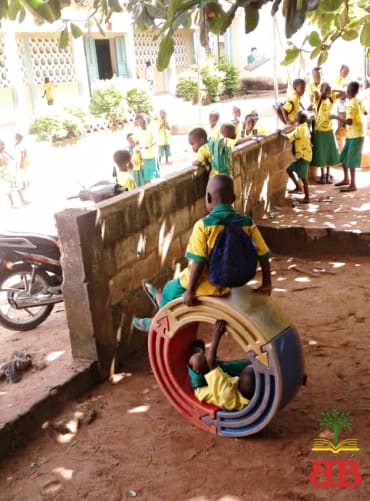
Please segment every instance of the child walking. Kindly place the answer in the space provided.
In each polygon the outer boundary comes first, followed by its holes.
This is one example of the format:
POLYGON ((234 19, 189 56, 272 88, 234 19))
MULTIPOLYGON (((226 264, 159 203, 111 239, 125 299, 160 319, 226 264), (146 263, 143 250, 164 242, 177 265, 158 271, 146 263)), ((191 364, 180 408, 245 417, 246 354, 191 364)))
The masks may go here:
POLYGON ((166 164, 169 164, 169 158, 171 155, 170 145, 171 133, 171 127, 167 119, 167 114, 165 110, 161 109, 159 113, 158 128, 158 136, 159 156, 159 160, 162 164, 162 157, 165 157, 166 164))
MULTIPOLYGON (((270 252, 259 230, 250 217, 246 215, 240 216, 232 207, 235 197, 232 177, 220 174, 211 178, 206 187, 205 204, 208 215, 195 223, 187 247, 185 255, 189 261, 188 266, 181 272, 179 277, 166 283, 161 295, 156 291, 153 285, 147 282, 143 283, 144 290, 156 307, 160 308, 175 298, 182 297, 185 305, 190 306, 195 304, 197 296, 207 295, 212 296, 224 296, 230 292, 230 288, 218 286, 212 283, 209 278, 207 264, 218 235, 222 231, 224 223, 235 220, 235 224, 240 225, 245 233, 252 239, 262 271, 262 284, 256 291, 267 295, 271 295, 271 278, 269 258, 270 252)), ((134 318, 133 322, 134 328, 146 332, 150 329, 151 318, 134 318)))
POLYGON ((128 150, 131 154, 133 167, 132 171, 132 175, 134 179, 136 184, 138 187, 144 185, 143 166, 142 158, 141 154, 134 137, 134 133, 130 133, 126 136, 128 144, 128 150))
POLYGON ((361 157, 364 140, 364 129, 361 117, 362 112, 365 116, 367 113, 361 101, 356 97, 359 91, 359 83, 355 81, 348 83, 347 92, 347 96, 349 100, 346 110, 346 119, 341 121, 346 127, 346 136, 344 148, 340 155, 339 161, 342 165, 344 175, 343 180, 335 184, 336 187, 340 187, 340 192, 349 192, 357 190, 356 183, 356 168, 359 168, 361 164, 361 157), (349 179, 348 169, 350 172, 350 177, 349 179))
POLYGON ((287 134, 280 133, 281 135, 289 140, 293 145, 293 153, 296 160, 287 167, 287 173, 288 175, 295 185, 295 189, 290 191, 292 193, 301 193, 301 188, 299 183, 299 179, 302 180, 304 192, 304 197, 301 203, 309 203, 310 199, 309 197, 308 178, 308 167, 312 157, 311 137, 307 122, 307 115, 303 110, 298 111, 296 118, 298 125, 291 133, 287 134))
POLYGON ((127 189, 128 190, 135 189, 137 186, 131 174, 132 168, 132 164, 131 155, 128 150, 119 150, 114 153, 113 158, 119 170, 117 177, 117 181, 119 185, 127 189))
POLYGON ((152 179, 160 177, 159 164, 156 152, 156 144, 153 130, 148 127, 148 122, 146 116, 143 114, 138 114, 138 121, 139 129, 137 133, 137 142, 139 150, 140 150, 143 162, 143 170, 144 184, 152 180, 152 179))
POLYGON ((313 145, 313 156, 311 165, 315 167, 320 167, 321 171, 320 184, 332 184, 330 173, 330 166, 335 165, 339 163, 339 155, 336 144, 333 130, 332 119, 336 116, 331 114, 334 102, 331 96, 332 95, 330 84, 323 82, 320 87, 320 98, 313 101, 313 107, 315 114, 313 145))

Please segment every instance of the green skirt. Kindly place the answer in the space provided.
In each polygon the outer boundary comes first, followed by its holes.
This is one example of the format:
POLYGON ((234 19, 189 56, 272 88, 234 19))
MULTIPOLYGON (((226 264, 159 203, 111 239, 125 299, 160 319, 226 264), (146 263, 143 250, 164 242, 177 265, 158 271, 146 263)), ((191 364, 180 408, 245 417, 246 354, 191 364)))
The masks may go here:
POLYGON ((339 163, 339 155, 336 144, 333 131, 315 131, 314 135, 313 146, 313 156, 312 160, 311 165, 317 167, 323 167, 328 166, 335 165, 339 163))
POLYGON ((143 166, 144 182, 146 182, 150 181, 155 178, 159 178, 160 177, 159 168, 159 163, 157 158, 154 158, 150 159, 143 159, 143 166))
POLYGON ((346 167, 351 169, 354 168, 359 168, 361 164, 361 158, 363 145, 364 141, 364 137, 360 137, 358 138, 346 138, 345 142, 345 146, 340 155, 340 162, 346 167))

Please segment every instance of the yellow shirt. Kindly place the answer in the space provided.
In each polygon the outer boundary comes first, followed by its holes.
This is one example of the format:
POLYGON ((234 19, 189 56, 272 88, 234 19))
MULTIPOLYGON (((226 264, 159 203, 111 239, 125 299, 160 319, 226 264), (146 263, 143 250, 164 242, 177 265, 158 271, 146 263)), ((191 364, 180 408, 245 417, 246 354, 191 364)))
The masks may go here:
POLYGON ((44 89, 45 96, 47 101, 50 101, 54 99, 54 92, 55 84, 51 82, 47 83, 45 83, 43 87, 44 89))
POLYGON ((235 124, 234 122, 236 135, 236 140, 237 140, 241 138, 242 130, 242 124, 240 120, 236 125, 235 124))
POLYGON ((328 99, 322 99, 314 104, 315 114, 316 114, 315 121, 315 131, 322 131, 326 132, 332 130, 332 122, 330 116, 334 104, 331 99, 327 98, 328 99))
POLYGON ((290 122, 294 122, 296 119, 297 112, 298 112, 301 106, 300 105, 300 96, 295 92, 293 92, 293 94, 289 96, 289 97, 283 106, 284 109, 287 113, 287 117, 290 122))
MULTIPOLYGON (((181 273, 179 279, 181 284, 185 289, 188 286, 192 261, 195 261, 207 263, 211 252, 215 244, 218 234, 224 229, 223 220, 228 220, 237 214, 230 204, 220 204, 212 209, 209 214, 195 223, 187 246, 185 257, 189 259, 189 264, 181 273)), ((242 226, 244 231, 252 240, 256 250, 259 260, 263 260, 268 259, 270 252, 259 230, 250 217, 244 214, 244 220, 242 226)), ((230 289, 217 286, 209 281, 207 267, 205 267, 199 281, 196 291, 197 296, 205 295, 222 296, 229 293, 230 289)))
POLYGON ((136 149, 134 149, 132 153, 133 170, 137 171, 143 169, 142 162, 142 157, 140 151, 136 149))
POLYGON ((119 171, 117 175, 117 181, 119 185, 128 189, 128 190, 133 189, 135 189, 137 186, 133 178, 130 173, 131 172, 119 171))
POLYGON ((346 125, 346 137, 350 139, 362 137, 364 136, 364 132, 363 123, 361 118, 361 114, 365 111, 365 109, 361 101, 354 97, 349 100, 346 110, 346 119, 352 119, 352 125, 346 125))
POLYGON ((228 411, 239 410, 246 406, 250 402, 240 392, 238 388, 239 377, 232 377, 225 373, 220 367, 217 367, 204 376, 207 382, 207 386, 198 387, 194 391, 195 395, 199 400, 216 406, 228 411))
POLYGON ((295 150, 295 155, 294 155, 296 159, 303 159, 310 162, 312 158, 311 136, 308 128, 307 123, 302 123, 295 128, 291 133, 287 134, 287 136, 290 142, 294 142, 295 150))
POLYGON ((137 145, 141 153, 142 159, 151 159, 155 158, 155 149, 154 147, 155 143, 154 132, 150 129, 139 129, 136 134, 136 138, 138 145, 137 145))
POLYGON ((210 168, 211 162, 211 156, 208 144, 206 143, 201 146, 200 147, 197 152, 196 160, 202 164, 205 164, 208 169, 210 168))
POLYGON ((308 84, 308 94, 312 101, 316 99, 317 93, 320 95, 320 90, 321 82, 318 84, 317 84, 313 81, 308 84))
POLYGON ((159 119, 158 122, 158 144, 161 146, 168 145, 170 144, 171 134, 171 127, 168 122, 167 120, 159 119))
POLYGON ((208 138, 211 139, 217 139, 221 138, 220 128, 217 124, 213 127, 208 129, 208 138))

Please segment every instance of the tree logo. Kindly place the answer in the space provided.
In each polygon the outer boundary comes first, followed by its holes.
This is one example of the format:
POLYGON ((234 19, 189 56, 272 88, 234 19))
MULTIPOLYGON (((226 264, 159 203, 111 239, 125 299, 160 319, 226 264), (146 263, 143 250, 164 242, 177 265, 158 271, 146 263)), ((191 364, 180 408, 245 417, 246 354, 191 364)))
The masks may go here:
POLYGON ((352 431, 352 424, 353 418, 350 416, 351 412, 342 412, 334 408, 330 411, 323 411, 319 419, 320 429, 321 432, 328 429, 332 430, 332 440, 325 437, 314 438, 313 443, 312 451, 316 452, 327 451, 336 454, 346 451, 359 451, 358 442, 357 438, 347 438, 339 441, 339 433, 341 429, 347 429, 348 431, 352 431))

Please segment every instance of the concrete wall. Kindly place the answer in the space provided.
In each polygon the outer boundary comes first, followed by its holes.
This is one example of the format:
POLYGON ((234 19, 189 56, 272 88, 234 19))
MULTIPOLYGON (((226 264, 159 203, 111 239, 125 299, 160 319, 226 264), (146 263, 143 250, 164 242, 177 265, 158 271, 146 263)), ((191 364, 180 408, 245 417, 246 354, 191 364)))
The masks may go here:
MULTIPOLYGON (((151 304, 141 290, 141 282, 145 277, 160 286, 178 271, 183 263, 183 255, 194 222, 205 214, 203 199, 207 180, 204 169, 190 167, 177 174, 102 203, 95 210, 68 209, 55 215, 63 253, 64 284, 63 288, 73 356, 79 358, 98 359, 102 377, 107 377, 117 366, 116 361, 127 363, 136 353, 146 351, 146 336, 131 329, 132 316, 152 316, 151 304)), ((290 147, 283 139, 274 134, 258 142, 252 141, 233 150, 234 178, 237 210, 253 215, 279 202, 284 193, 286 181, 285 168, 291 158, 290 147)))

